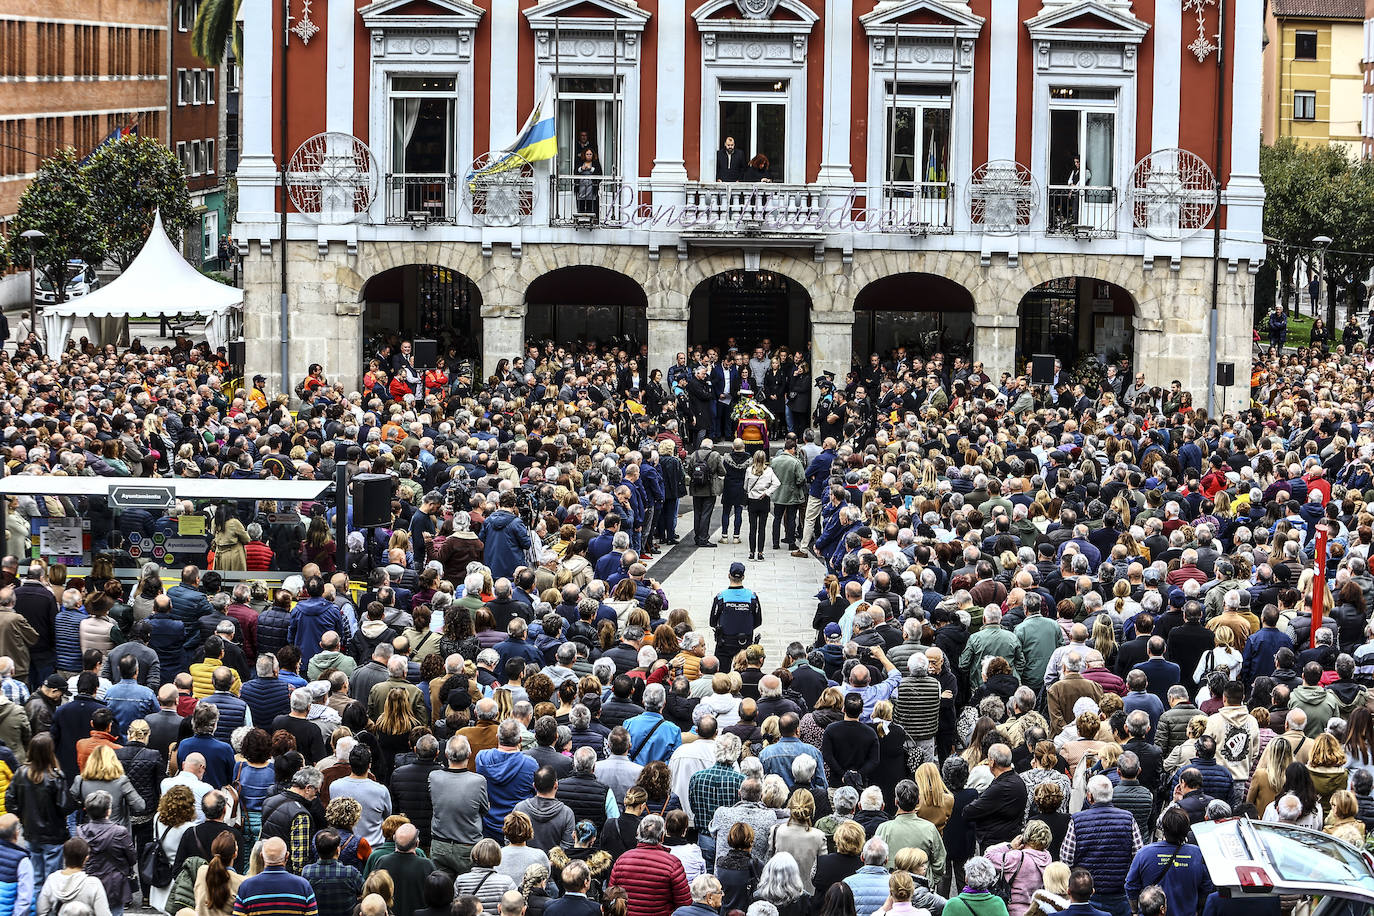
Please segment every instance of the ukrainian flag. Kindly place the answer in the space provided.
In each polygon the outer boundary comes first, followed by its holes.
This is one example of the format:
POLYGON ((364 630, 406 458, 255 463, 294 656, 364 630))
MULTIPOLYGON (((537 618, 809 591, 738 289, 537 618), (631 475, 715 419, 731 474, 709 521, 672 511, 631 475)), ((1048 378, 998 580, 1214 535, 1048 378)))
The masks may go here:
POLYGON ((554 82, 550 78, 540 99, 533 109, 513 143, 504 149, 479 171, 470 171, 465 179, 471 184, 478 177, 489 176, 499 172, 519 167, 522 163, 550 159, 557 155, 557 139, 555 123, 556 103, 554 82))

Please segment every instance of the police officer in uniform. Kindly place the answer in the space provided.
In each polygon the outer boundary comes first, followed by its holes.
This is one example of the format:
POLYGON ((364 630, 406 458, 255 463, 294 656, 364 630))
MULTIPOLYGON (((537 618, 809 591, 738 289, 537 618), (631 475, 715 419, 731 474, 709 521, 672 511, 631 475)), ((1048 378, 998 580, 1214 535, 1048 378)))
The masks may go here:
POLYGON ((733 659, 735 655, 753 643, 755 633, 762 625, 762 611, 758 596, 751 590, 744 587, 745 565, 737 560, 729 568, 729 586, 716 596, 711 609, 709 623, 715 633, 717 657, 723 660, 733 659))

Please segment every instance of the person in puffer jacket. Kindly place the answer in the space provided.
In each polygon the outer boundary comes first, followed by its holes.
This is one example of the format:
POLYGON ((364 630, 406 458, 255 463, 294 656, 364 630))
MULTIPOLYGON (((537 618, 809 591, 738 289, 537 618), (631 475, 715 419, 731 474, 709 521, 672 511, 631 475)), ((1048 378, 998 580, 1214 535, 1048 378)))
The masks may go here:
POLYGON ((512 577, 517 567, 525 564, 525 552, 529 550, 532 542, 528 528, 515 513, 516 495, 512 490, 500 496, 500 508, 488 518, 480 533, 480 538, 484 545, 484 558, 491 571, 492 579, 512 577))
POLYGON ((882 909, 888 899, 890 874, 886 866, 889 856, 888 844, 883 840, 874 836, 864 844, 861 855, 864 864, 852 875, 844 879, 844 883, 850 887, 854 897, 856 913, 872 914, 882 909))
POLYGON ((20 822, 18 817, 12 814, 0 815, 0 913, 4 916, 23 916, 30 911, 34 888, 34 872, 28 849, 18 843, 20 835, 20 822))
POLYGON ((637 846, 623 853, 617 860, 611 871, 611 884, 625 889, 627 893, 627 916, 668 916, 679 907, 689 906, 692 901, 682 861, 662 845, 666 830, 664 819, 657 815, 649 815, 642 820, 637 831, 637 846))

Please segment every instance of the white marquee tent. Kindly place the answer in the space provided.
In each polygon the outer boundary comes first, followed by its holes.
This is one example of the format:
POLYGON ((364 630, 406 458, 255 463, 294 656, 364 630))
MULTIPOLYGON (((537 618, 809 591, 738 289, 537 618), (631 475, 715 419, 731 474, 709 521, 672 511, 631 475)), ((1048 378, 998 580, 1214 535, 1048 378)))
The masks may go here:
POLYGON ((205 337, 213 349, 228 343, 234 312, 241 311, 244 295, 242 290, 223 284, 203 275, 188 263, 176 249, 167 235, 158 212, 147 241, 131 265, 114 280, 84 297, 44 307, 41 319, 49 355, 59 353, 65 348, 77 318, 84 318, 91 340, 99 346, 118 342, 130 318, 168 318, 184 315, 203 316, 205 337))

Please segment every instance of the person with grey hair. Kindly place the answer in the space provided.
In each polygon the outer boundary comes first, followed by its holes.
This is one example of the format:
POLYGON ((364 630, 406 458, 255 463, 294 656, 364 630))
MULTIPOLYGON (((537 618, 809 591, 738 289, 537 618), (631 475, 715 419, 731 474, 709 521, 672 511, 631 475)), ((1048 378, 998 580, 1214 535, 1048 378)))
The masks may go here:
POLYGON ((431 734, 423 734, 414 744, 414 761, 395 768, 391 775, 390 784, 395 810, 405 812, 419 829, 421 845, 427 848, 431 845, 432 803, 429 784, 429 775, 444 764, 438 759, 440 747, 438 739, 431 734))
POLYGON ((1132 861, 1143 845, 1141 834, 1134 817, 1128 810, 1112 805, 1114 787, 1108 778, 1100 774, 1088 779, 1087 792, 1090 804, 1072 816, 1061 847, 1060 859, 1071 867, 1082 867, 1092 874, 1094 879, 1093 905, 1112 914, 1130 914, 1130 904, 1125 891, 1126 877, 1132 861))
POLYGON ((456 875, 462 875, 471 869, 471 849, 483 837, 483 818, 489 808, 488 786, 485 778, 470 770, 471 748, 467 738, 457 734, 446 743, 444 754, 447 767, 430 770, 428 783, 432 813, 432 839, 430 853, 436 864, 456 875))
POLYGON ((687 907, 693 904, 682 861, 662 845, 666 829, 664 819, 655 813, 641 819, 636 833, 637 845, 619 855, 611 871, 610 884, 625 888, 633 913, 671 912, 678 907, 687 907))
POLYGON ((982 626, 969 638, 960 656, 958 669, 968 674, 970 691, 977 691, 980 686, 984 659, 999 656, 1005 658, 1016 673, 1027 669, 1025 650, 1015 634, 1001 625, 1002 615, 999 606, 990 604, 984 609, 982 626))
POLYGON ((292 691, 290 698, 290 712, 276 717, 272 722, 269 734, 279 730, 286 730, 295 737, 298 750, 309 764, 316 764, 327 755, 328 749, 318 726, 310 720, 309 715, 314 699, 312 691, 305 686, 292 691))
POLYGON ((931 673, 929 659, 925 651, 911 653, 906 663, 907 676, 903 678, 892 698, 894 722, 901 727, 915 744, 920 762, 935 760, 935 739, 939 727, 942 692, 939 678, 931 673))
POLYGON ((133 887, 131 879, 137 859, 135 845, 128 825, 111 819, 112 797, 108 791, 98 790, 86 794, 84 810, 88 821, 76 827, 72 835, 88 843, 90 853, 85 868, 86 872, 100 880, 105 888, 112 916, 121 916, 125 907, 131 903, 133 887))
POLYGON ((964 817, 974 830, 981 848, 987 848, 1000 842, 1009 842, 1022 831, 1027 806, 1027 785, 1012 768, 1012 751, 1007 745, 999 742, 988 748, 986 762, 994 778, 984 791, 964 807, 964 817))
POLYGON ((404 692, 412 714, 423 726, 430 722, 428 706, 420 689, 408 680, 409 664, 407 658, 401 655, 393 655, 387 662, 387 679, 372 686, 366 700, 370 717, 374 722, 380 718, 388 696, 393 689, 400 689, 404 692))
POLYGON ((477 752, 474 769, 477 774, 486 778, 489 801, 489 807, 483 818, 483 833, 492 839, 503 836, 503 821, 514 809, 517 803, 530 796, 535 774, 539 767, 533 758, 521 752, 521 723, 513 718, 502 721, 497 729, 497 747, 477 752))
POLYGON ((663 685, 655 683, 644 687, 643 702, 644 712, 624 721, 623 726, 630 736, 631 744, 629 755, 630 760, 642 766, 654 761, 667 761, 682 743, 682 735, 680 727, 665 718, 663 712, 666 701, 666 691, 663 685))
POLYGON ((853 894, 856 913, 876 913, 884 907, 889 896, 889 871, 887 866, 890 856, 889 845, 880 837, 872 837, 865 842, 860 855, 863 865, 853 874, 845 878, 844 882, 853 894))
POLYGON ((1094 681, 1084 677, 1083 672, 1086 668, 1087 648, 1072 647, 1062 657, 1059 679, 1046 690, 1046 696, 1051 734, 1059 734, 1075 717, 1073 711, 1075 704, 1084 697, 1091 699, 1094 704, 1099 704, 1104 694, 1104 689, 1094 681))
POLYGON ((579 748, 573 753, 571 774, 558 779, 555 798, 571 809, 576 822, 590 821, 599 831, 606 821, 621 816, 613 790, 596 777, 597 752, 593 747, 585 746, 579 748))

